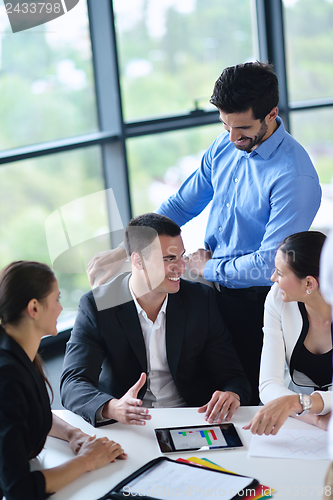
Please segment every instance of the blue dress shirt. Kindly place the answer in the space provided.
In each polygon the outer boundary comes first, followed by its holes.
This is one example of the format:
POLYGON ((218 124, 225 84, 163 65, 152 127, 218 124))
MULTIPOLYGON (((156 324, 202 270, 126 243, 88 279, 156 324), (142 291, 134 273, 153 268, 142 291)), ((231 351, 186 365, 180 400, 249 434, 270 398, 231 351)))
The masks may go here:
POLYGON ((278 127, 272 135, 253 151, 249 153, 237 149, 230 140, 228 132, 220 135, 211 145, 203 156, 200 168, 187 178, 177 193, 161 204, 157 212, 169 217, 179 225, 183 225, 197 215, 212 201, 205 237, 205 247, 212 252, 212 259, 205 264, 204 276, 207 280, 217 282, 228 288, 242 288, 271 285, 270 277, 274 269, 274 259, 277 247, 285 237, 297 232, 308 230, 319 208, 321 199, 321 190, 317 173, 305 149, 285 131, 282 120, 277 116, 278 127))

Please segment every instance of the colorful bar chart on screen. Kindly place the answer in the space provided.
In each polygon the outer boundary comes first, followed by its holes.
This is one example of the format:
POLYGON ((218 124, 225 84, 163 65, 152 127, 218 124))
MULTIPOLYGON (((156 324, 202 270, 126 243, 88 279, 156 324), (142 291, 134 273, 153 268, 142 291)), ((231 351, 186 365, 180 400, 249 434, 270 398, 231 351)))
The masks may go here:
POLYGON ((227 443, 220 428, 219 427, 205 428, 198 428, 194 430, 185 430, 180 429, 170 430, 170 433, 176 448, 185 449, 189 449, 200 448, 204 447, 213 448, 216 446, 227 446, 227 443))

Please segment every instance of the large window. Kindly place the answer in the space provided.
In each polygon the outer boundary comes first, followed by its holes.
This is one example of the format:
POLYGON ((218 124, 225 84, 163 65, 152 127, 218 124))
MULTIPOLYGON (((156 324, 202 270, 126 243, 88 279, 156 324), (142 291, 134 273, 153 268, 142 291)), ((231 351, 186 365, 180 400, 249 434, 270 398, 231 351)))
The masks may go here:
MULTIPOLYGON (((7 164, 0 168, 0 194, 1 204, 0 249, 1 268, 10 261, 24 259, 41 261, 53 266, 57 252, 52 250, 63 237, 63 232, 57 228, 56 232, 50 235, 46 233, 47 223, 50 216, 59 209, 63 212, 66 205, 73 203, 69 223, 65 220, 65 229, 70 232, 70 222, 77 220, 76 226, 83 230, 89 224, 89 220, 84 220, 79 216, 75 218, 75 202, 92 193, 101 191, 104 187, 102 176, 101 160, 99 148, 95 147, 7 164)), ((55 266, 56 274, 59 282, 64 310, 61 318, 72 317, 76 311, 79 298, 83 293, 89 289, 89 284, 81 262, 81 258, 78 253, 72 257, 67 254, 68 267, 61 265, 55 266)), ((71 241, 75 235, 69 234, 67 239, 71 241)), ((93 230, 89 233, 94 234, 93 230)))
POLYGON ((317 170, 322 188, 323 195, 321 206, 314 221, 313 227, 326 233, 333 228, 333 221, 332 217, 333 209, 333 140, 332 107, 320 109, 313 109, 306 111, 300 111, 291 113, 291 127, 293 132, 293 136, 303 145, 309 154, 317 170))
MULTIPOLYGON (((25 146, 35 147, 35 143, 43 144, 47 141, 55 145, 57 140, 94 132, 99 129, 95 93, 92 54, 86 1, 82 0, 70 13, 43 25, 13 34, 2 4, 1 7, 0 54, 0 122, 0 150, 8 150, 25 146)), ((0 268, 13 260, 25 259, 42 261, 52 265, 45 228, 48 217, 65 205, 90 194, 104 189, 102 158, 99 146, 80 149, 7 163, 0 166, 0 268)), ((56 272, 60 287, 64 309, 61 323, 75 314, 80 296, 90 288, 87 277, 81 264, 81 272, 61 269, 56 272)))
POLYGON ((128 160, 130 167, 130 184, 133 214, 138 215, 143 212, 155 210, 159 204, 169 196, 177 191, 183 181, 195 170, 199 167, 202 155, 207 147, 220 133, 224 132, 222 124, 201 127, 135 138, 127 141, 128 160))
MULTIPOLYGON (((208 102, 215 80, 223 68, 229 65, 259 58, 256 47, 265 45, 263 33, 267 36, 266 58, 274 62, 280 79, 281 100, 280 106, 286 127, 308 151, 317 170, 323 190, 323 202, 312 227, 327 232, 332 225, 333 185, 333 147, 331 118, 333 103, 333 53, 331 49, 333 36, 333 2, 329 0, 293 0, 254 2, 243 0, 237 2, 195 1, 174 2, 170 0, 156 4, 152 2, 133 2, 116 0, 114 4, 120 64, 120 78, 125 122, 140 118, 143 124, 146 116, 188 112, 196 108, 210 110, 208 102), (276 37, 277 15, 280 16, 281 32, 276 37), (262 40, 257 41, 256 13, 259 21, 258 32, 262 40), (264 16, 260 17, 263 4, 266 10, 264 16), (271 39, 275 50, 269 49, 271 39)), ((127 140, 128 161, 132 207, 134 215, 156 208, 161 202, 178 189, 180 183, 191 170, 199 166, 201 154, 219 132, 218 126, 201 127, 199 121, 191 132, 175 131, 127 140)), ((202 226, 195 236, 202 242, 202 226)))
POLYGON ((289 97, 290 101, 299 101, 333 97, 333 52, 332 48, 333 40, 333 2, 329 0, 290 0, 284 0, 284 11, 286 42, 286 55, 289 97))
MULTIPOLYGON (((147 1, 115 0, 114 6, 123 108, 125 122, 137 119, 174 115, 189 113, 196 110, 217 111, 209 102, 215 82, 225 67, 239 62, 258 59, 254 1, 250 0, 204 0, 182 0, 147 1)), ((200 126, 200 121, 189 130, 178 130, 128 139, 126 143, 127 148, 131 199, 133 216, 156 209, 162 201, 175 192, 188 175, 199 166, 202 154, 216 136, 225 131, 221 125, 200 126)), ((203 246, 204 233, 207 216, 207 209, 204 214, 188 225, 183 231, 187 250, 203 246)))
MULTIPOLYGON (((323 187, 324 199, 314 226, 325 231, 332 227, 333 189, 333 141, 331 118, 333 106, 333 0, 80 0, 72 10, 57 19, 35 28, 12 34, 2 1, 0 10, 0 268, 14 259, 34 259, 53 264, 56 250, 50 252, 48 234, 52 234, 52 221, 65 232, 59 238, 59 249, 67 240, 69 256, 71 237, 76 243, 78 266, 68 263, 67 269, 57 261, 55 267, 62 293, 64 309, 63 318, 73 317, 80 297, 90 287, 83 267, 94 252, 118 243, 114 233, 134 215, 153 210, 168 196, 176 191, 181 183, 200 163, 202 153, 223 129, 218 120, 218 112, 208 103, 214 84, 224 67, 256 59, 272 61, 280 81, 280 110, 287 129, 307 149, 316 167, 323 187), (97 245, 84 244, 83 224, 97 245), (114 194, 116 211, 110 200, 114 194), (105 188, 113 194, 107 198, 105 188)), ((208 210, 184 228, 185 244, 189 252, 202 245, 208 210)))
POLYGON ((214 83, 224 67, 258 57, 253 25, 254 15, 252 0, 163 0, 114 0, 114 6, 119 54, 124 120, 159 115, 167 115, 194 109, 197 101, 200 107, 207 107, 214 83))
MULTIPOLYGON (((209 144, 224 130, 221 124, 204 127, 199 127, 132 139, 127 141, 128 161, 130 168, 130 182, 133 216, 150 211, 154 211, 160 204, 164 200, 176 192, 184 180, 195 170, 199 167, 202 155, 209 144)), ((189 222, 183 229, 183 235, 186 245, 187 252, 194 251, 199 247, 203 247, 205 230, 208 213, 208 209, 194 220, 189 222)))
POLYGON ((2 4, 1 8, 0 53, 0 87, 1 91, 0 108, 1 125, 0 130, 0 144, 1 150, 73 136, 98 130, 89 29, 86 1, 81 1, 74 9, 65 15, 43 25, 13 34, 2 4))
POLYGON ((329 0, 284 0, 284 10, 287 74, 287 80, 289 99, 293 110, 290 114, 290 130, 293 136, 306 148, 317 170, 322 187, 323 195, 322 204, 313 224, 315 228, 327 232, 333 227, 332 213, 333 205, 333 129, 332 121, 333 101, 333 2, 329 0))

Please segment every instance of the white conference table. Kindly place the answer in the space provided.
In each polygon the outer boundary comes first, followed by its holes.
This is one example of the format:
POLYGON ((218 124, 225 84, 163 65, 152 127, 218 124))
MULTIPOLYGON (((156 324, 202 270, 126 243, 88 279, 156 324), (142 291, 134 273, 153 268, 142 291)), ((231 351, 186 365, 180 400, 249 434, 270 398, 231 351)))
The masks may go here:
MULTIPOLYGON (((198 414, 195 408, 181 408, 171 409, 150 409, 152 419, 144 426, 126 426, 118 423, 100 427, 94 428, 80 417, 66 410, 57 410, 53 412, 73 425, 92 435, 105 436, 120 443, 129 456, 126 461, 119 460, 101 469, 83 475, 75 481, 52 496, 52 500, 96 500, 105 494, 114 486, 124 478, 149 461, 161 455, 155 436, 154 428, 171 426, 194 425, 206 425, 203 414, 198 414)), ((252 434, 242 428, 256 412, 257 407, 240 407, 235 413, 232 420, 244 444, 243 448, 232 450, 209 451, 167 454, 171 458, 176 459, 180 457, 185 458, 192 456, 206 458, 231 471, 258 479, 261 484, 274 488, 273 498, 286 499, 290 500, 295 498, 316 500, 322 498, 322 490, 329 460, 307 460, 247 457, 247 453, 252 434)), ((70 459, 73 455, 67 443, 49 436, 44 449, 37 459, 32 461, 32 469, 39 469, 52 467, 60 464, 70 459)), ((305 423, 289 418, 285 424, 285 428, 296 429, 314 428, 305 423)))

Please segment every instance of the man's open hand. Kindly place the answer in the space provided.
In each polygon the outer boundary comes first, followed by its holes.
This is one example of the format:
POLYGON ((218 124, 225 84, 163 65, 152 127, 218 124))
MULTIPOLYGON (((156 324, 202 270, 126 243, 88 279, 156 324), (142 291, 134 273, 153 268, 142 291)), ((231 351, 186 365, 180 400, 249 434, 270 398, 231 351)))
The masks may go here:
POLYGON ((142 373, 138 381, 126 392, 122 398, 118 399, 113 399, 106 403, 101 414, 104 418, 113 419, 119 421, 120 423, 132 425, 145 425, 146 421, 151 419, 151 415, 149 415, 149 409, 142 407, 142 401, 137 397, 140 390, 144 385, 146 381, 146 374, 142 373))
POLYGON ((200 413, 205 413, 205 419, 210 423, 216 422, 220 423, 224 420, 229 421, 234 413, 234 412, 240 405, 240 400, 239 395, 230 391, 215 391, 210 401, 205 405, 199 408, 198 411, 200 413))

